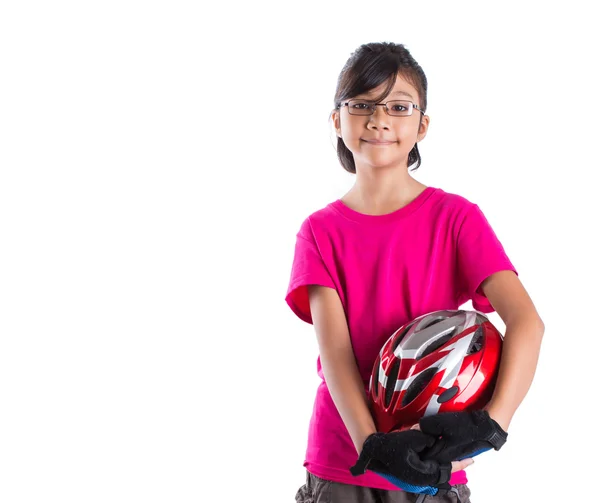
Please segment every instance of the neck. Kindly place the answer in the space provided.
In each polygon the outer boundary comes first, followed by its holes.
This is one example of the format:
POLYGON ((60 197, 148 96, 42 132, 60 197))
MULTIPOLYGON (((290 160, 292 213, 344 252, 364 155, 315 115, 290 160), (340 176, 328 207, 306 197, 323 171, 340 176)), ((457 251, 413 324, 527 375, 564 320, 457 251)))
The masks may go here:
POLYGON ((385 214, 400 208, 415 198, 426 186, 417 181, 408 173, 408 169, 405 167, 401 169, 397 168, 389 169, 384 168, 366 169, 357 169, 355 184, 344 197, 343 201, 355 210, 368 214, 385 214))

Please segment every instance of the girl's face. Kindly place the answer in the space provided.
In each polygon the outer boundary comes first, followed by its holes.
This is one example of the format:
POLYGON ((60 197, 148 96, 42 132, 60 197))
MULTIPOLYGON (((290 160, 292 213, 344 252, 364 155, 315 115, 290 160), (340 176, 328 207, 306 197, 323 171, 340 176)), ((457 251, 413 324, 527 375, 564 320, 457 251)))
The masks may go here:
MULTIPOLYGON (((332 112, 335 128, 338 136, 342 138, 347 148, 352 152, 357 172, 361 169, 408 166, 408 155, 416 143, 425 137, 429 123, 429 117, 414 108, 411 116, 389 116, 383 106, 378 106, 372 116, 351 115, 346 105, 332 112), (374 140, 384 141, 387 143, 375 144, 374 140)), ((380 103, 384 103, 390 100, 409 100, 418 106, 418 94, 416 89, 402 77, 398 75, 394 88, 380 103)), ((351 98, 371 100, 385 89, 385 83, 380 86, 363 94, 351 98)))

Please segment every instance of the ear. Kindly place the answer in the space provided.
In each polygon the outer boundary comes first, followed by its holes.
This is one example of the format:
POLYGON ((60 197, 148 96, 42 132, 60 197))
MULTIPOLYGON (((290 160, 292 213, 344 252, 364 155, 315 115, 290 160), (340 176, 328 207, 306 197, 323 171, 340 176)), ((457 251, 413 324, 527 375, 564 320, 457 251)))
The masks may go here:
POLYGON ((341 132, 340 117, 339 110, 335 109, 331 112, 331 117, 333 121, 337 136, 341 138, 341 132))
POLYGON ((417 142, 421 141, 426 136, 429 126, 430 121, 430 117, 426 115, 424 115, 419 126, 418 134, 417 138, 417 142))

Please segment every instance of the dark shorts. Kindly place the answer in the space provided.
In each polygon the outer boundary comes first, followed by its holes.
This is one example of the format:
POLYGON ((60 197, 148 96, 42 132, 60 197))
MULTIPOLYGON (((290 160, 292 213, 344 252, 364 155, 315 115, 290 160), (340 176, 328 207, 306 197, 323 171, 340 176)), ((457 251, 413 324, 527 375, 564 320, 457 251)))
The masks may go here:
POLYGON ((434 496, 422 495, 401 491, 389 491, 345 484, 336 482, 327 481, 307 472, 307 481, 296 493, 296 503, 431 503, 470 503, 470 491, 466 484, 454 485, 452 491, 442 496, 434 496))

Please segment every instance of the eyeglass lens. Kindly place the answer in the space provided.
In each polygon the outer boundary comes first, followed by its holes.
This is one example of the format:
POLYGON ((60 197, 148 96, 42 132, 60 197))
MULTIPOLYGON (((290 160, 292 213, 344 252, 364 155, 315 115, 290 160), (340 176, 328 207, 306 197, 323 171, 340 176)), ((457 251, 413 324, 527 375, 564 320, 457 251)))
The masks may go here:
MULTIPOLYGON (((412 102, 401 100, 396 101, 390 101, 386 103, 388 113, 393 116, 411 116, 413 108, 412 102)), ((351 115, 371 115, 374 111, 374 104, 365 100, 349 100, 348 105, 348 110, 351 115)))

